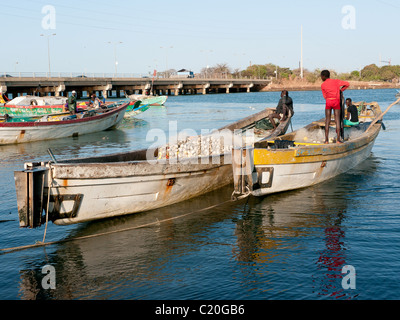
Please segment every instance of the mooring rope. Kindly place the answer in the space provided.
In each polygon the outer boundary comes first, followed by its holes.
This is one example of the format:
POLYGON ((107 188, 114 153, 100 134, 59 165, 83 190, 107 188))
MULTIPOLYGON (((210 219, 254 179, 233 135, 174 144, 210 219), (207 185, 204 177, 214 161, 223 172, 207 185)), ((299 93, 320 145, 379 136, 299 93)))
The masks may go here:
POLYGON ((162 223, 181 218, 195 213, 204 211, 209 210, 214 208, 231 202, 235 202, 236 201, 231 199, 205 208, 204 208, 186 213, 175 217, 159 220, 158 219, 154 222, 149 223, 133 227, 126 228, 100 233, 90 235, 71 238, 48 242, 42 242, 38 241, 34 244, 8 248, 0 249, 0 254, 4 254, 22 250, 47 246, 51 245, 64 243, 74 241, 83 240, 103 236, 121 232, 124 232, 151 226, 154 225, 159 225, 162 223))

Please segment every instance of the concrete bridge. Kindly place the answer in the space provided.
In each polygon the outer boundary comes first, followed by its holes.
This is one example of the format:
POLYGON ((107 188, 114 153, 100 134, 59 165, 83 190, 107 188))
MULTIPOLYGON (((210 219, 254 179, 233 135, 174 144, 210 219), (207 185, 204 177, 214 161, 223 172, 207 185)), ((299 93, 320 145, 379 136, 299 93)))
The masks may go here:
POLYGON ((143 77, 139 78, 129 77, 73 76, 54 76, 50 77, 44 76, 39 77, 33 76, 26 77, 5 75, 0 77, 0 89, 3 93, 10 94, 14 97, 25 94, 44 96, 45 95, 66 96, 74 89, 77 93, 78 97, 82 97, 86 94, 96 93, 108 97, 113 96, 120 97, 124 97, 125 93, 130 94, 145 94, 170 95, 193 94, 225 93, 238 92, 250 92, 259 91, 270 84, 271 79, 235 79, 185 78, 181 77, 159 78, 143 77))

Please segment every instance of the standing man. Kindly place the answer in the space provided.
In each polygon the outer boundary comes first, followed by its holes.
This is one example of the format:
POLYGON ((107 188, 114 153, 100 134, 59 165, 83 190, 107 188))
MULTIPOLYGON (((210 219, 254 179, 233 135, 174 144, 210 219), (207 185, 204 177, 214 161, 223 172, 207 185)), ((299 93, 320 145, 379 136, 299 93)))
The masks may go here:
POLYGON ((334 112, 334 116, 336 127, 337 139, 337 143, 341 143, 343 142, 340 137, 341 125, 341 121, 340 117, 341 109, 340 101, 341 93, 349 87, 349 82, 336 79, 330 79, 330 72, 327 70, 323 70, 321 73, 321 78, 323 82, 321 86, 322 93, 326 101, 325 116, 325 144, 329 143, 329 126, 331 118, 332 110, 333 108, 334 112))
POLYGON ((72 91, 72 93, 70 97, 68 99, 68 105, 69 111, 73 116, 76 112, 76 91, 72 91))

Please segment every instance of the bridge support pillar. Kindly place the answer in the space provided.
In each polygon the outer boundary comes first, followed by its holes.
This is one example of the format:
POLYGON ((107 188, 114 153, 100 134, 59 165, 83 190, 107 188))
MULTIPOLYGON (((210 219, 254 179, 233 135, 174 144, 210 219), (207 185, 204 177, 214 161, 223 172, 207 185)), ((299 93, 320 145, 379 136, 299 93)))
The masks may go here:
MULTIPOLYGON (((108 91, 111 91, 112 87, 112 84, 108 83, 107 85, 103 86, 101 92, 102 90, 102 94, 104 98, 107 98, 108 96, 108 91)), ((111 93, 110 94, 111 96, 111 93)))
POLYGON ((55 96, 57 96, 57 97, 61 95, 61 93, 65 91, 66 88, 64 84, 60 84, 56 89, 55 92, 55 96))
POLYGON ((230 83, 226 88, 226 93, 230 93, 230 88, 234 87, 233 86, 233 83, 230 83))
POLYGON ((175 86, 175 94, 176 96, 179 95, 179 92, 182 88, 183 90, 183 83, 181 82, 175 86))
POLYGON ((202 94, 207 94, 207 90, 210 86, 210 83, 206 83, 206 85, 205 83, 202 89, 202 94))

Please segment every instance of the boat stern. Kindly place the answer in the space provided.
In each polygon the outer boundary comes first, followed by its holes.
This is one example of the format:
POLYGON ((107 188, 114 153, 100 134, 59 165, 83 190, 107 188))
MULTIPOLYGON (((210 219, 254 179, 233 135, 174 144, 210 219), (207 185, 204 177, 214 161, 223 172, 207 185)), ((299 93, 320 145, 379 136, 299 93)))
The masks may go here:
POLYGON ((45 192, 45 185, 47 180, 49 169, 43 162, 39 163, 26 163, 24 170, 14 172, 15 186, 16 190, 19 221, 20 227, 27 228, 35 228, 40 226, 44 222, 46 218, 44 213, 46 209, 46 201, 47 191, 45 192))

